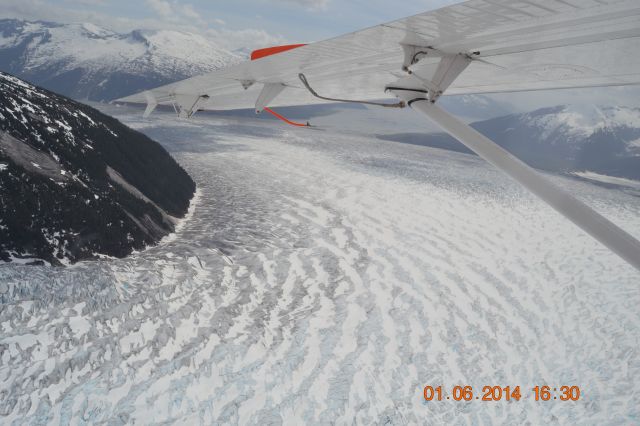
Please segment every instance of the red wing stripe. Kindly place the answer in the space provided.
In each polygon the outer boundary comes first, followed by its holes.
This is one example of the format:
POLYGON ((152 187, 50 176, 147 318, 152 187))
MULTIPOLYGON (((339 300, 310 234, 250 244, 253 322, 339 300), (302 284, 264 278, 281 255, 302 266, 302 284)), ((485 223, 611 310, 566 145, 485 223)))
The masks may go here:
POLYGON ((289 45, 276 46, 254 50, 251 54, 251 61, 255 60, 293 49, 307 45, 305 44, 293 44, 289 45))

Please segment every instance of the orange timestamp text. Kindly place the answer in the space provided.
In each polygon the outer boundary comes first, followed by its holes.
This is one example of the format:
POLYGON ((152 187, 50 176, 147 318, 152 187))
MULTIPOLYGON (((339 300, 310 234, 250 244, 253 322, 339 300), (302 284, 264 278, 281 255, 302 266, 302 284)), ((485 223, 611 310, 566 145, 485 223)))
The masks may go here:
MULTIPOLYGON (((520 401, 525 395, 521 391, 521 386, 483 386, 481 392, 477 392, 472 386, 466 385, 467 386, 458 385, 451 388, 449 392, 442 386, 434 386, 426 385, 423 390, 423 396, 426 401, 472 401, 476 400, 481 401, 520 401)), ((581 394, 580 387, 563 385, 555 387, 545 385, 532 387, 528 395, 536 401, 550 401, 554 400, 565 401, 579 401, 581 394)))

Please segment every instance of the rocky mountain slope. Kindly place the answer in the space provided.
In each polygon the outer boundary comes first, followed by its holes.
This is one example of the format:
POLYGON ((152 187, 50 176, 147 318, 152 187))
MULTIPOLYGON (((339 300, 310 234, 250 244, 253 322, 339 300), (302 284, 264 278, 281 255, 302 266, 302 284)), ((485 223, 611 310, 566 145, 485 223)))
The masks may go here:
POLYGON ((10 19, 0 20, 0 70, 12 74, 48 89, 75 99, 101 101, 113 100, 139 91, 211 71, 241 61, 242 57, 219 46, 211 40, 195 34, 173 31, 154 31, 138 30, 123 35, 92 24, 62 24, 47 22, 32 22, 10 19))
POLYGON ((174 230, 176 219, 186 213, 195 188, 191 178, 159 144, 90 107, 28 84, 14 77, 0 73, 0 260, 26 263, 33 259, 40 259, 55 264, 71 263, 104 255, 120 257, 155 243, 174 230))
MULTIPOLYGON (((536 110, 528 113, 508 115, 484 121, 473 123, 473 127, 534 167, 556 172, 566 172, 589 171, 617 177, 640 180, 640 109, 624 107, 604 107, 577 105, 566 105, 536 110)), ((456 140, 445 134, 435 134, 429 135, 413 133, 380 136, 387 139, 465 152, 471 152, 456 140)))

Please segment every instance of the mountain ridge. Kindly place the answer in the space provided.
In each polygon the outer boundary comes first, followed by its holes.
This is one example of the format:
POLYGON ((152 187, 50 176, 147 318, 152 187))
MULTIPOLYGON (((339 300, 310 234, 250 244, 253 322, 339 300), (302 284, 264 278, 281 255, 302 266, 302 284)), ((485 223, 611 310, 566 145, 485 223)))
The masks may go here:
MULTIPOLYGON (((472 123, 471 126, 507 150, 533 167, 558 173, 591 172, 628 179, 640 180, 640 108, 613 106, 571 105, 559 105, 552 107, 547 107, 524 113, 511 114, 472 123)), ((422 134, 418 133, 397 133, 388 135, 377 135, 381 139, 427 146, 474 154, 461 143, 445 133, 422 134)))
POLYGON ((135 250, 155 244, 166 235, 174 231, 177 219, 185 215, 195 190, 195 183, 164 148, 144 135, 125 126, 117 120, 83 104, 34 86, 8 74, 0 73, 0 260, 25 262, 32 259, 59 265, 105 256, 123 257, 135 250))
POLYGON ((118 33, 91 23, 64 24, 44 21, 26 21, 14 19, 2 19, 0 23, 0 70, 29 81, 44 88, 79 100, 108 101, 140 91, 218 69, 241 61, 244 57, 220 46, 214 41, 193 33, 170 30, 134 30, 128 33, 118 33))

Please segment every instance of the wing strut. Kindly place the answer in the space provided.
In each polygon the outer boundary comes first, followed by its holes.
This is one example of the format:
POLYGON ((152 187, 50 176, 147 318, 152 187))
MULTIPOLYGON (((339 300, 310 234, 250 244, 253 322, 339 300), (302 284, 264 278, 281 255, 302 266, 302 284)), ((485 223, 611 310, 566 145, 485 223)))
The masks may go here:
POLYGON ((147 106, 143 114, 143 118, 148 118, 158 106, 157 100, 156 99, 152 92, 148 91, 147 91, 143 93, 147 102, 147 106))
POLYGON ((546 178, 498 145, 471 127, 439 107, 425 97, 425 90, 419 89, 414 91, 406 89, 388 89, 404 100, 415 110, 424 114, 450 134, 487 161, 517 181, 564 216, 621 257, 640 271, 640 241, 573 196, 556 186, 546 178))
POLYGON ((263 88, 258 97, 255 104, 255 110, 256 114, 260 114, 269 104, 271 102, 284 90, 286 86, 282 84, 278 83, 265 83, 263 88))

